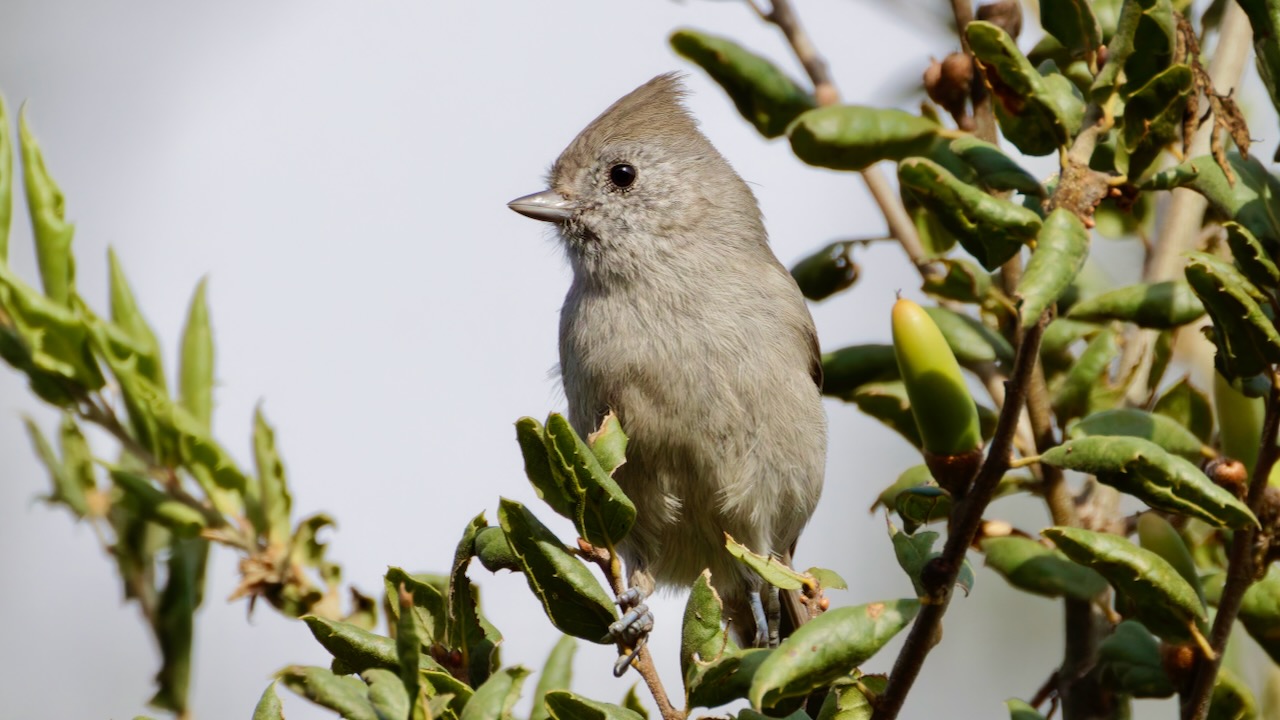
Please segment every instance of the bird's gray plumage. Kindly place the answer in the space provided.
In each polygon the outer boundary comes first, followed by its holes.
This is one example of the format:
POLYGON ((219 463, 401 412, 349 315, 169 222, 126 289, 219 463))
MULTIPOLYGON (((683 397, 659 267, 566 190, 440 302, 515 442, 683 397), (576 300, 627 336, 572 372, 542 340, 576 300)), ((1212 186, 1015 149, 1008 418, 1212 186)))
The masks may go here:
POLYGON ((618 101, 584 129, 555 162, 548 179, 557 204, 572 209, 558 226, 575 276, 560 315, 561 370, 572 426, 585 437, 612 410, 630 438, 626 462, 616 473, 617 482, 638 506, 636 526, 620 548, 633 584, 647 594, 657 586, 690 586, 707 567, 738 633, 750 639, 755 627, 745 602, 762 581, 725 551, 725 532, 758 553, 787 556, 814 509, 822 487, 827 425, 821 404, 818 347, 811 317, 795 282, 771 252, 755 195, 700 131, 681 102, 684 91, 676 75, 658 76, 618 101), (610 180, 610 169, 621 162, 636 169, 635 183, 621 189, 610 180))

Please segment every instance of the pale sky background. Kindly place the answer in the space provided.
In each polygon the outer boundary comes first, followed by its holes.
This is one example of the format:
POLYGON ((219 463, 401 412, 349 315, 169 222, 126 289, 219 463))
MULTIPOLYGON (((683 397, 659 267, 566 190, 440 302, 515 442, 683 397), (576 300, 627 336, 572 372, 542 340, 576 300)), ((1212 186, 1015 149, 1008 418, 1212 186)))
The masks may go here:
MULTIPOLYGON (((658 72, 688 70, 689 108, 760 198, 777 255, 788 265, 833 239, 883 234, 883 223, 856 176, 808 168, 792 157, 784 141, 765 142, 741 119, 719 88, 669 50, 665 38, 676 27, 692 26, 735 37, 802 77, 779 35, 736 2, 341 2, 334 0, 198 3, 7 0, 0 25, 0 85, 13 115, 23 101, 77 226, 78 286, 90 303, 105 310, 105 250, 116 247, 147 317, 160 334, 171 370, 190 290, 207 274, 217 349, 216 435, 249 468, 251 409, 262 401, 288 468, 296 516, 327 510, 340 521, 329 551, 356 587, 377 594, 386 566, 445 571, 466 521, 483 510, 493 522, 499 495, 535 504, 514 439, 513 420, 563 409, 562 393, 547 373, 556 361, 557 313, 570 276, 548 228, 508 211, 506 201, 541 188, 545 169, 578 130, 616 99, 658 72)), ((116 572, 88 528, 36 500, 49 486, 20 426, 24 412, 53 429, 57 417, 33 399, 18 373, 0 368, 0 447, 6 460, 0 490, 0 614, 5 626, 0 663, 0 717, 127 719, 145 711, 158 658, 134 607, 123 605, 116 572)), ((1004 698, 1032 695, 1057 664, 1061 650, 1059 603, 1015 593, 981 567, 973 596, 956 604, 903 716, 1005 717, 1004 698)), ((918 457, 904 441, 847 405, 829 403, 831 446, 825 496, 800 546, 797 563, 835 568, 852 586, 830 596, 839 605, 909 596, 912 586, 894 562, 883 519, 866 511, 877 493, 918 457)), ((302 623, 224 600, 236 584, 236 555, 215 548, 198 632, 193 699, 196 718, 247 718, 274 671, 288 664, 329 663, 302 623)), ((849 102, 903 104, 891 89, 955 47, 925 15, 909 21, 877 1, 807 1, 798 8, 849 102)), ((918 299, 918 280, 892 244, 859 254, 865 275, 855 290, 813 308, 824 348, 888 339, 888 310, 898 289, 918 299)), ((503 662, 539 668, 556 637, 520 575, 492 575, 475 564, 488 615, 506 633, 503 662)), ((616 703, 637 676, 612 679, 613 649, 581 645, 574 689, 616 703)), ((656 600, 655 651, 671 692, 679 695, 677 648, 682 596, 656 600)), ((24 207, 15 208, 12 264, 35 278, 24 207)), ((1048 521, 1035 503, 997 505, 1032 533, 1048 521)), ((282 690, 290 720, 331 716, 282 690)), ((868 671, 888 671, 897 643, 866 665, 868 671)))

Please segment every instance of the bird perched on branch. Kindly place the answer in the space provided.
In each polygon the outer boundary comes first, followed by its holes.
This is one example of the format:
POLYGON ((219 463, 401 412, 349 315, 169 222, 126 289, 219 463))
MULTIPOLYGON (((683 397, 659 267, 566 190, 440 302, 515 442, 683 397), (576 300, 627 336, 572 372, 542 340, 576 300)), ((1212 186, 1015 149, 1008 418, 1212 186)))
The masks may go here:
POLYGON ((783 609, 794 626, 804 619, 798 597, 784 598, 725 550, 725 533, 757 553, 776 556, 788 563, 798 536, 812 514, 822 489, 827 425, 820 397, 821 367, 814 325, 796 283, 770 250, 758 203, 750 189, 704 136, 682 103, 684 88, 676 74, 655 77, 612 105, 571 142, 551 168, 548 189, 508 203, 518 213, 555 224, 573 270, 573 280, 560 315, 560 365, 572 426, 584 437, 612 410, 630 438, 626 460, 614 477, 637 506, 636 525, 618 548, 629 572, 630 590, 620 599, 626 612, 613 633, 631 645, 653 625, 643 599, 658 586, 690 587, 705 568, 722 599, 730 628, 743 644, 777 644, 783 609))

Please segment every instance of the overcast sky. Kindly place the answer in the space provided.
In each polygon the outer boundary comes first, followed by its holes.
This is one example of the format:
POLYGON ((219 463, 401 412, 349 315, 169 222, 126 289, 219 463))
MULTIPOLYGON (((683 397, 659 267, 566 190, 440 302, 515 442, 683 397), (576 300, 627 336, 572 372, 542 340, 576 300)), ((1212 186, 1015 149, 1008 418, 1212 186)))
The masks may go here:
MULTIPOLYGON (((541 188, 546 168, 577 131, 615 99, 659 72, 688 70, 689 105, 709 137, 751 184, 762 204, 776 254, 788 265, 833 239, 884 234, 884 225, 856 176, 808 168, 792 157, 784 141, 765 142, 738 116, 719 88, 667 49, 666 36, 687 25, 733 36, 802 76, 776 32, 735 2, 340 2, 333 0, 198 3, 7 0, 0 25, 0 85, 13 115, 23 101, 76 226, 77 286, 92 305, 105 310, 105 248, 115 247, 172 368, 190 290, 206 274, 217 348, 216 435, 248 467, 251 413, 259 401, 276 427, 299 516, 321 510, 338 517, 329 552, 355 586, 376 594, 386 567, 445 571, 466 521, 483 510, 493 521, 499 495, 536 505, 514 441, 513 420, 563 409, 563 397, 549 373, 556 360, 557 315, 570 275, 548 228, 508 211, 506 201, 541 188)), ((0 491, 0 616, 5 624, 0 666, 0 713, 9 718, 129 718, 144 711, 158 659, 134 606, 122 605, 118 577, 89 528, 35 500, 49 487, 20 426, 24 412, 53 429, 57 417, 32 399, 20 376, 0 368, 0 447, 6 460, 0 491)), ((953 604, 945 633, 905 711, 908 717, 948 716, 961 701, 973 717, 1000 717, 1005 697, 1030 697, 1060 658, 1059 605, 1013 592, 982 568, 974 594, 953 604)), ((825 496, 798 550, 797 563, 835 568, 852 584, 831 601, 852 604, 912 595, 911 584, 894 563, 883 519, 866 511, 877 493, 917 458, 907 443, 850 407, 830 402, 831 449, 825 496)), ((200 719, 248 717, 273 672, 290 663, 328 664, 303 624, 225 600, 237 583, 235 554, 215 548, 198 633, 192 701, 200 719)), ((894 86, 917 79, 929 57, 956 49, 929 17, 888 14, 886 2, 799 2, 799 8, 848 102, 910 105, 894 86)), ((862 252, 863 279, 853 291, 813 308, 824 348, 888 339, 888 311, 897 290, 918 298, 918 281, 893 244, 862 252)), ((494 576, 475 565, 488 614, 505 633, 504 662, 539 668, 556 637, 520 576, 494 576)), ((597 699, 617 701, 636 677, 611 678, 612 648, 582 647, 574 687, 597 699)), ((678 626, 683 598, 658 599, 654 647, 669 688, 678 693, 678 626)), ((35 278, 24 209, 18 208, 11 254, 18 271, 35 278)), ((1013 514, 1032 533, 1048 521, 1037 507, 1014 503, 1013 514)), ((283 691, 290 720, 330 716, 283 691)), ((896 643, 865 668, 887 672, 896 643)))

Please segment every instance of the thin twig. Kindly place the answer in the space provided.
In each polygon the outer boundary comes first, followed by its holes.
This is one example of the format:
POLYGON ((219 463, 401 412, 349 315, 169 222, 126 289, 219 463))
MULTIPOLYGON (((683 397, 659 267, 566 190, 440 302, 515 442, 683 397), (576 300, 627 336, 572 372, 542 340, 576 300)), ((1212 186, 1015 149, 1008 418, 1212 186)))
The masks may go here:
POLYGON ((910 630, 903 648, 896 660, 886 688, 873 715, 873 720, 892 720, 896 718, 929 652, 939 639, 942 619, 949 604, 956 578, 963 565, 965 554, 982 523, 982 516, 1011 460, 1013 440, 1026 396, 1048 314, 1037 323, 1026 329, 1008 385, 1007 394, 987 456, 970 489, 953 513, 953 521, 938 564, 944 575, 938 581, 937 596, 924 603, 910 630))
MULTIPOLYGON (((786 39, 814 86, 815 100, 820 107, 839 103, 839 94, 824 57, 819 53, 801 24, 790 0, 771 0, 770 9, 766 10, 754 0, 747 0, 747 4, 765 21, 778 27, 786 39)), ((881 171, 873 166, 861 172, 865 184, 884 217, 890 234, 900 243, 911 262, 919 268, 927 259, 917 231, 898 194, 885 178, 881 171)))
MULTIPOLYGON (((972 84, 970 96, 974 114, 974 133, 979 139, 995 144, 1000 142, 991 102, 991 94, 987 89, 984 82, 977 81, 972 84)), ((969 45, 965 29, 974 18, 971 0, 951 0, 952 11, 955 19, 957 32, 963 49, 974 61, 976 70, 976 60, 969 45)))
MULTIPOLYGON (((646 644, 642 642, 632 654, 633 658, 630 663, 640 674, 655 701, 664 720, 684 720, 686 712, 676 708, 671 702, 646 644)), ((616 597, 620 597, 627 590, 616 550, 612 548, 598 548, 579 538, 579 550, 583 557, 595 563, 603 571, 616 597)), ((624 651, 620 643, 620 652, 624 651)))
MULTIPOLYGON (((1213 657, 1199 656, 1196 663, 1191 689, 1182 699, 1182 716, 1184 720, 1203 720, 1208 712, 1210 699, 1226 645, 1237 617, 1244 594, 1256 579, 1254 556, 1254 546, 1258 531, 1254 526, 1234 531, 1227 572, 1227 577, 1219 602, 1211 633, 1211 646, 1213 657)), ((1248 506, 1255 516, 1259 515, 1272 468, 1277 461, 1280 449, 1277 445, 1277 431, 1280 426, 1280 378, 1273 374, 1271 392, 1266 406, 1259 453, 1246 498, 1248 506)))
POLYGON ((749 4, 753 7, 762 19, 778 27, 782 32, 814 85, 815 99, 821 107, 839 102, 839 95, 831 76, 826 60, 816 49, 800 22, 789 0, 772 0, 770 10, 766 11, 753 1, 749 0, 749 4))
MULTIPOLYGON (((1162 223, 1144 269, 1144 280, 1155 282, 1182 278, 1184 263, 1183 254, 1200 244, 1202 226, 1207 204, 1205 197, 1191 189, 1177 188, 1172 191, 1167 208, 1160 216, 1162 223)), ((1237 3, 1227 3, 1216 47, 1208 69, 1215 87, 1232 89, 1238 86, 1252 47, 1252 30, 1246 14, 1237 3)), ((1143 330, 1136 333, 1127 345, 1121 366, 1123 372, 1133 364, 1140 364, 1134 379, 1141 385, 1150 370, 1151 354, 1144 351, 1156 335, 1156 331, 1143 330)), ((1194 357, 1207 358, 1211 345, 1199 332, 1177 332, 1173 335, 1170 353, 1182 342, 1189 341, 1194 357)), ((1189 158, 1206 154, 1209 150, 1212 122, 1203 125, 1193 138, 1187 154, 1189 158)), ((1207 359, 1203 362, 1191 361, 1190 365, 1209 366, 1207 359)))

